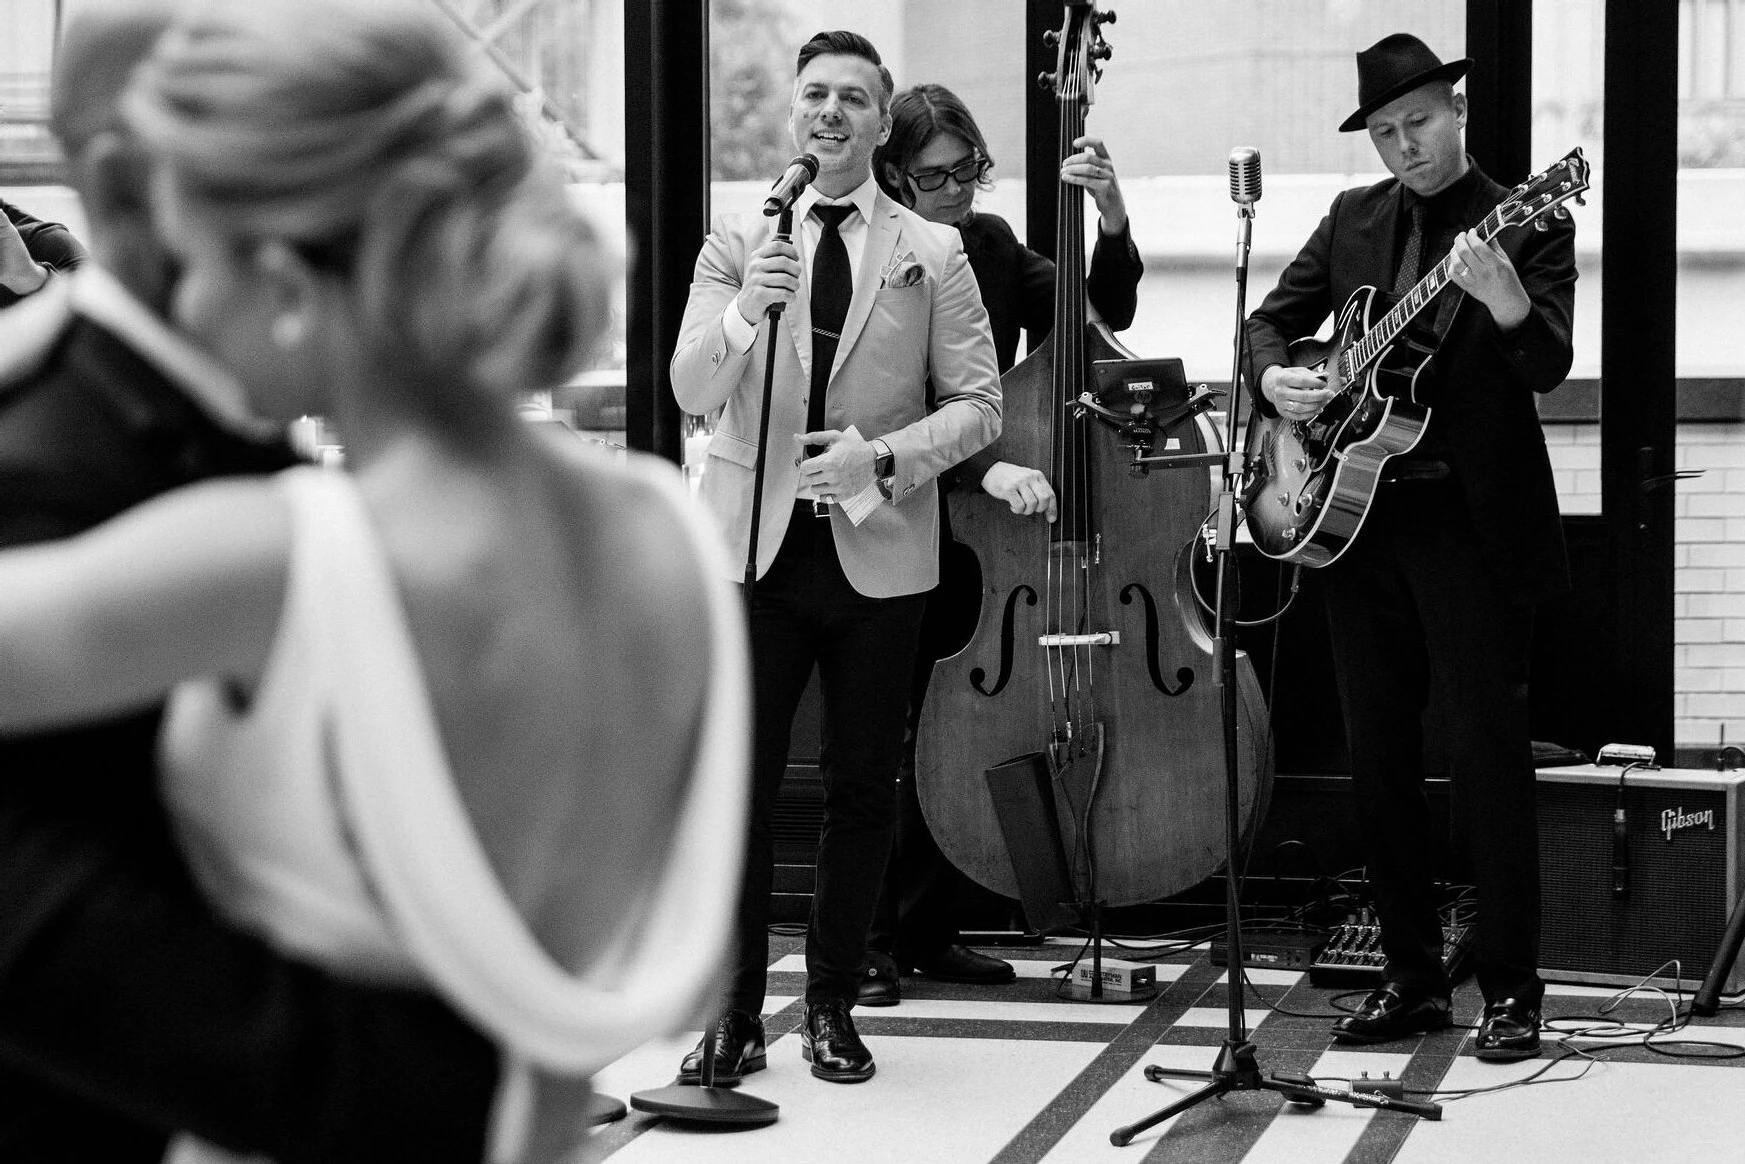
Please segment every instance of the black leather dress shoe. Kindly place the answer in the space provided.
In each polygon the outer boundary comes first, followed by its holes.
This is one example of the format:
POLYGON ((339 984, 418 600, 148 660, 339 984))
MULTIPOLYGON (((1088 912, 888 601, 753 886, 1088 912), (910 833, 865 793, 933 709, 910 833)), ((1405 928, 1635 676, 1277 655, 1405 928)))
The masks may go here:
POLYGON ((961 944, 950 944, 934 956, 916 960, 915 970, 929 978, 948 982, 972 984, 999 984, 1014 981, 1017 975, 1009 962, 977 952, 961 944))
POLYGON ((1337 1021, 1331 1029, 1334 1041, 1346 1044, 1370 1044, 1387 1042, 1431 1031, 1446 1029, 1452 1025, 1451 1004, 1448 996, 1387 981, 1369 994, 1356 1012, 1337 1021))
POLYGON ((1538 1057, 1541 1049, 1539 1029, 1540 1021, 1540 1006, 1518 998, 1510 997, 1487 1004, 1482 1023, 1476 1037, 1476 1053, 1478 1058, 1489 1061, 1508 1062, 1538 1057))
MULTIPOLYGON (((713 1084, 717 1086, 731 1086, 737 1084, 743 1075, 765 1069, 767 1056, 763 1023, 760 1017, 741 1010, 728 1010, 718 1019, 713 1084)), ((704 1042, 700 1041, 697 1047, 683 1058, 676 1082, 683 1085, 700 1085, 704 1042)))
POLYGON ((852 1083, 868 1080, 876 1073, 873 1058, 855 1030, 846 1000, 834 1000, 821 1003, 808 1003, 802 1033, 802 1055, 811 1065, 811 1073, 818 1078, 833 1082, 852 1083))
POLYGON ((901 999, 901 991, 895 962, 890 955, 869 950, 858 989, 857 1005, 873 1007, 897 1006, 901 999))

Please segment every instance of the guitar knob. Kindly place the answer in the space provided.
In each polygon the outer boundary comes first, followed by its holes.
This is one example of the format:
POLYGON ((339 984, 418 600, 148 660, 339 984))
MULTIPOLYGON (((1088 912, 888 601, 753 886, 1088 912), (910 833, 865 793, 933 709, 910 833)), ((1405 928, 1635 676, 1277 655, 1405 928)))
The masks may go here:
POLYGON ((1308 464, 1307 458, 1298 458, 1293 463, 1293 468, 1297 471, 1306 471, 1308 464))
POLYGON ((1277 495, 1276 500, 1280 506, 1289 506, 1291 499, 1289 492, 1282 492, 1277 495))
POLYGON ((1287 527, 1281 531, 1281 536, 1284 541, 1289 542, 1294 541, 1297 536, 1297 530, 1293 527, 1287 527))

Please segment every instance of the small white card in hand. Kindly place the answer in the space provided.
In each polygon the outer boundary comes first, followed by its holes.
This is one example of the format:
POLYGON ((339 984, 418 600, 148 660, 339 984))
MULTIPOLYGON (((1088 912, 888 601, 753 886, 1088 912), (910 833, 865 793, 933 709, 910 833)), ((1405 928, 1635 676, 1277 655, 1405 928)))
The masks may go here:
MULTIPOLYGON (((885 500, 875 476, 874 481, 856 495, 839 503, 844 516, 848 518, 853 525, 858 526, 885 500)), ((852 425, 845 431, 845 435, 859 437, 858 429, 852 425)))

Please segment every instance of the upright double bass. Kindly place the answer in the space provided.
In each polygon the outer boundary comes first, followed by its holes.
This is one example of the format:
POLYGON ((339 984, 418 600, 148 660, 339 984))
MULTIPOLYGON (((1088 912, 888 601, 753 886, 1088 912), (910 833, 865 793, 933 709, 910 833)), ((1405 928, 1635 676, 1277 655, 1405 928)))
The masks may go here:
MULTIPOLYGON (((994 892, 1022 898, 1014 863, 1036 855, 1009 852, 986 772, 1022 758, 1046 773, 1073 902, 1077 907, 1140 904, 1183 891, 1216 872, 1224 863, 1226 763, 1211 633, 1189 586, 1191 556, 1211 505, 1213 475, 1202 466, 1147 474, 1108 415, 1121 410, 1094 406, 1093 361, 1130 358, 1103 324, 1087 319, 1084 190, 1061 183, 1054 324, 1050 338, 1004 376, 1003 461, 1045 468, 1061 502, 1056 524, 1018 515, 968 482, 950 497, 952 531, 980 565, 980 610, 968 644, 936 665, 917 735, 917 790, 925 817, 943 853, 962 871, 994 892)), ((1052 83, 1059 111, 1059 155, 1064 160, 1082 134, 1101 60, 1109 55, 1100 26, 1112 18, 1089 0, 1067 0, 1052 83)), ((1264 806, 1271 774, 1262 696, 1246 655, 1239 655, 1230 681, 1238 684, 1242 830, 1248 833, 1264 806)), ((1220 446, 1209 417, 1193 408, 1166 429, 1166 451, 1202 453, 1220 446)))

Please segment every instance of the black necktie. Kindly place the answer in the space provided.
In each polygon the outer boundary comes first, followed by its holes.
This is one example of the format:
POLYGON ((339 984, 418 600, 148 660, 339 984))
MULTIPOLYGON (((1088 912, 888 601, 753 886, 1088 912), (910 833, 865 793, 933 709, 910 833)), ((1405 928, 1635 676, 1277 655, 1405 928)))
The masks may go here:
POLYGON ((1413 202, 1410 208, 1411 224, 1394 281, 1393 292, 1396 299, 1403 297, 1414 287, 1417 281, 1423 246, 1425 207, 1422 202, 1413 202))
MULTIPOLYGON (((808 409, 808 431, 822 431, 825 427, 825 396, 842 329, 852 294, 851 270, 847 250, 839 234, 840 223, 857 208, 850 205, 814 205, 811 213, 817 217, 822 227, 812 266, 810 305, 812 336, 812 363, 808 409)), ((816 455, 820 448, 808 447, 807 456, 816 455)))

